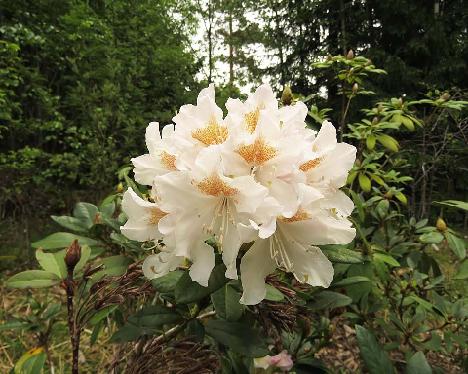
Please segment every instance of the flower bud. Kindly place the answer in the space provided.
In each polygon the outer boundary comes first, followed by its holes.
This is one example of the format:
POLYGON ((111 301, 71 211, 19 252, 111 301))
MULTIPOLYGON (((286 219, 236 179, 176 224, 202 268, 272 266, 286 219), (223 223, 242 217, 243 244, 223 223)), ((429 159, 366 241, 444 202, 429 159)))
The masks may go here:
POLYGON ((447 230, 447 226, 444 220, 440 217, 437 220, 436 224, 436 228, 440 231, 443 232, 447 230))
POLYGON ((388 200, 391 200, 393 198, 393 194, 389 191, 388 191, 384 194, 384 198, 388 200))
POLYGON ((379 121, 378 117, 373 117, 372 124, 372 125, 376 125, 379 121))
POLYGON ((346 56, 346 58, 350 60, 354 58, 354 53, 352 49, 350 50, 349 50, 346 56))
POLYGON ((447 93, 444 93, 441 97, 442 100, 446 101, 450 99, 450 94, 446 92, 447 93))
POLYGON ((404 105, 403 104, 403 99, 400 97, 398 100, 400 106, 404 105))
POLYGON ((121 182, 117 185, 116 189, 118 193, 122 193, 124 190, 124 188, 122 182, 121 182))
POLYGON ((285 85, 281 98, 281 101, 284 106, 290 106, 293 100, 293 94, 291 89, 289 85, 285 85))
POLYGON ((75 239, 71 245, 68 248, 66 252, 65 258, 64 260, 66 265, 69 272, 72 272, 76 265, 79 261, 81 257, 81 248, 76 239, 75 239))
POLYGON ((358 91, 359 85, 356 83, 354 83, 352 87, 352 92, 355 93, 358 91))

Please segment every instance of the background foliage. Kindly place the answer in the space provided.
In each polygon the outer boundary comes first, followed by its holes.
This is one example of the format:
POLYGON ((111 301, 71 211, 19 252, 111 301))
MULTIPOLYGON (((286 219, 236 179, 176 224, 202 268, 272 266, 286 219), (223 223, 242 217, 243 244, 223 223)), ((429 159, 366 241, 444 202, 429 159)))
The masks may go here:
POLYGON ((69 340, 64 305, 67 277, 65 250, 76 237, 82 246, 82 260, 72 273, 78 291, 75 302, 81 307, 77 312, 85 358, 83 372, 99 366, 139 373, 150 365, 194 365, 182 357, 204 357, 197 363, 208 372, 220 367, 226 372, 244 373, 251 368, 251 357, 264 355, 269 344, 277 354, 285 349, 294 357, 296 373, 332 371, 345 368, 350 371, 423 373, 466 370, 467 205, 468 123, 467 115, 468 61, 467 14, 464 1, 378 1, 374 0, 258 1, 174 1, 170 0, 108 1, 0 1, 0 267, 10 279, 5 286, 27 289, 10 293, 2 285, 3 303, 0 331, 7 333, 4 368, 35 373, 43 367, 67 373, 70 361, 61 348, 69 340), (357 161, 348 180, 348 192, 356 204, 353 220, 358 232, 356 240, 347 247, 328 246, 322 249, 334 263, 336 276, 330 290, 304 288, 282 273, 269 278, 268 300, 253 308, 238 305, 241 285, 223 278, 221 264, 205 290, 191 282, 184 268, 150 284, 141 279, 137 264, 146 254, 139 245, 124 238, 118 228, 126 220, 120 209, 121 193, 129 186, 139 189, 131 180, 129 159, 144 152, 144 129, 150 120, 168 124, 180 105, 193 101, 197 91, 211 81, 217 83, 220 105, 230 96, 247 92, 252 84, 267 80, 280 92, 288 85, 297 99, 304 100, 310 108, 308 123, 316 129, 325 117, 333 121, 342 139, 358 147, 357 161))

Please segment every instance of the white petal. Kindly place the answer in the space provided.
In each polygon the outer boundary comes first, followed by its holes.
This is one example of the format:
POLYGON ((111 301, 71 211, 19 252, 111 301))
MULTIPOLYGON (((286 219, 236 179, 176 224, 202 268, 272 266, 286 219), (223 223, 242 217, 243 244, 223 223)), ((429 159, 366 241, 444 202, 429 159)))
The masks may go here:
POLYGON ((223 237, 222 242, 222 255, 223 261, 227 268, 225 276, 230 279, 236 279, 238 278, 237 274, 236 261, 239 250, 242 243, 239 231, 236 223, 229 219, 228 219, 226 224, 226 228, 222 232, 223 237))
POLYGON ((215 256, 213 248, 209 245, 203 242, 199 242, 191 251, 191 256, 192 264, 189 271, 189 274, 192 280, 197 282, 201 285, 207 287, 210 276, 213 269, 215 265, 215 256))
POLYGON ((304 244, 311 245, 340 244, 346 244, 352 241, 355 236, 355 229, 351 227, 351 223, 345 219, 338 219, 324 215, 320 216, 314 216, 306 220, 291 222, 281 222, 280 224, 282 229, 286 231, 295 240, 304 244))
POLYGON ((293 265, 293 273, 298 281, 315 286, 329 287, 333 279, 334 271, 333 267, 331 263, 318 247, 306 247, 297 242, 293 241, 288 243, 288 255, 293 265))
POLYGON ((336 147, 337 142, 336 137, 336 130, 334 126, 328 121, 324 121, 320 130, 316 138, 313 143, 314 151, 321 153, 325 153, 332 150, 336 147))
POLYGON ((281 214, 285 217, 292 217, 296 212, 299 206, 299 200, 297 194, 293 185, 285 182, 280 179, 276 178, 272 180, 269 189, 270 195, 277 200, 279 204, 282 208, 282 212, 281 214))
POLYGON ((273 110, 278 108, 278 102, 274 93, 270 85, 268 84, 263 84, 258 87, 254 94, 250 96, 247 102, 255 102, 256 106, 261 108, 263 107, 266 109, 273 110))
POLYGON ((263 186, 255 181, 252 176, 243 176, 241 177, 237 177, 232 179, 230 186, 237 189, 239 191, 233 199, 238 212, 253 213, 255 212, 257 208, 264 200, 268 194, 268 190, 263 186))
POLYGON ((167 173, 167 169, 162 166, 158 158, 150 154, 145 154, 138 157, 130 159, 133 164, 134 168, 135 180, 142 185, 146 185, 151 186, 155 177, 159 175, 167 173))
POLYGON ((241 303, 247 305, 254 305, 259 303, 265 298, 266 292, 265 278, 275 270, 276 265, 269 252, 269 239, 262 240, 261 239, 256 241, 242 258, 240 268, 242 285, 243 287, 243 294, 240 300, 241 303))
POLYGON ((205 206, 213 200, 212 198, 200 192, 197 187, 193 185, 189 173, 179 172, 172 172, 155 178, 154 183, 157 193, 160 198, 159 206, 166 212, 181 211, 193 211, 195 207, 205 206))
POLYGON ((312 203, 318 200, 323 198, 324 196, 320 191, 320 190, 311 186, 301 183, 299 183, 297 187, 298 189, 299 200, 302 206, 307 206, 312 203))
POLYGON ((350 216, 354 209, 354 204, 352 200, 341 190, 337 190, 337 191, 330 195, 328 195, 323 199, 319 201, 321 208, 328 209, 335 209, 341 217, 346 217, 350 216))
POLYGON ((151 255, 146 258, 143 263, 142 268, 144 274, 149 280, 161 277, 174 270, 183 263, 185 257, 179 257, 175 256, 170 252, 162 252, 157 254, 151 255))
POLYGON ((147 127, 145 136, 147 149, 149 150, 150 154, 156 153, 156 152, 159 147, 161 143, 161 137, 160 133, 159 124, 158 122, 151 122, 147 127))
POLYGON ((198 106, 202 98, 207 97, 212 100, 215 100, 215 87, 213 83, 208 86, 208 87, 201 90, 199 94, 197 100, 197 102, 198 106))
POLYGON ((124 193, 122 203, 122 207, 126 215, 130 218, 136 218, 141 217, 145 211, 147 210, 143 208, 150 208, 157 207, 156 203, 152 203, 143 199, 136 194, 131 187, 124 193))

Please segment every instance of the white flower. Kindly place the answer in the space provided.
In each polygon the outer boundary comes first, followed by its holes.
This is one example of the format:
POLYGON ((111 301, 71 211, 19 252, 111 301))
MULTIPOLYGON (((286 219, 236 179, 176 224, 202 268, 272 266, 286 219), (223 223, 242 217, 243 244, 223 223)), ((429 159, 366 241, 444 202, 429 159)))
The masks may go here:
POLYGON ((162 130, 162 136, 160 133, 158 122, 151 122, 146 129, 146 143, 149 153, 135 158, 131 160, 134 166, 135 180, 139 183, 145 185, 151 185, 155 177, 177 169, 176 166, 176 158, 177 151, 175 147, 171 142, 174 132, 174 126, 165 126, 162 130))
POLYGON ((243 257, 241 263, 241 279, 244 291, 240 303, 250 305, 259 303, 264 298, 266 293, 265 278, 277 268, 293 273, 296 279, 300 282, 316 286, 328 287, 333 279, 334 270, 331 263, 318 247, 311 245, 336 244, 347 244, 355 237, 355 230, 351 227, 351 223, 345 218, 350 212, 351 201, 343 194, 339 193, 339 195, 320 198, 312 202, 306 207, 301 206, 294 216, 289 218, 279 217, 276 221, 276 231, 267 238, 262 226, 257 226, 261 238, 255 242, 243 257), (332 202, 337 202, 343 206, 330 208, 332 202))
POLYGON ((215 262, 215 248, 221 255, 226 268, 226 278, 237 279, 236 259, 242 243, 255 242, 241 260, 241 278, 244 291, 242 303, 255 305, 265 297, 265 277, 277 268, 293 273, 297 280, 316 286, 328 287, 333 277, 333 266, 316 245, 350 242, 356 233, 347 219, 354 207, 351 200, 338 189, 344 185, 355 158, 356 148, 345 143, 337 143, 335 128, 328 122, 324 122, 318 134, 306 126, 307 106, 300 102, 281 108, 270 86, 262 85, 244 102, 237 99, 229 99, 226 105, 228 113, 225 119, 221 109, 216 105, 214 86, 210 86, 199 93, 196 105, 183 105, 172 121, 176 124, 164 127, 161 136, 158 123, 149 123, 146 133, 147 154, 132 159, 136 182, 151 186, 153 202, 141 199, 130 189, 124 194, 123 209, 129 218, 121 232, 129 238, 138 241, 156 241, 157 253, 150 255, 143 263, 144 274, 150 279, 163 276, 190 259, 191 265, 189 272, 192 279, 206 286, 215 262))
MULTIPOLYGON (((256 182, 253 177, 249 175, 231 178, 224 176, 219 170, 219 156, 215 151, 210 154, 208 152, 203 162, 190 173, 176 172, 157 177, 155 181, 155 187, 158 191, 162 207, 176 223, 175 227, 176 255, 192 258, 191 248, 213 237, 217 242, 225 264, 227 268, 226 276, 233 279, 237 279, 236 260, 239 248, 244 241, 242 232, 243 228, 239 227, 239 223, 248 223, 248 219, 265 199, 268 193, 267 189, 256 182)), ((172 227, 161 227, 162 232, 167 233, 172 232, 172 227)), ((211 272, 212 266, 207 265, 205 272, 211 272)))
POLYGON ((162 239, 162 235, 158 229, 158 225, 161 220, 168 220, 167 213, 161 210, 158 204, 147 201, 138 196, 130 187, 123 195, 122 207, 128 218, 127 222, 121 227, 121 231, 127 238, 141 242, 162 239))
POLYGON ((305 154, 300 168, 306 175, 308 184, 315 185, 328 185, 333 188, 337 189, 345 185, 349 170, 352 168, 356 157, 356 148, 346 143, 337 143, 336 136, 336 129, 330 122, 324 121, 320 130, 317 136, 312 142, 311 146, 305 154))

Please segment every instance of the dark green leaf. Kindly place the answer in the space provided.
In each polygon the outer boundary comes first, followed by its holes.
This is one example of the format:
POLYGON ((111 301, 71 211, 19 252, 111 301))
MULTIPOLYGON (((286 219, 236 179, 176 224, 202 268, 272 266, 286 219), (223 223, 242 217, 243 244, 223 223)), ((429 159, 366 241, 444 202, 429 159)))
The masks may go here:
POLYGON ((315 311, 325 309, 332 309, 349 305, 351 304, 352 300, 351 298, 345 295, 336 292, 330 291, 322 291, 317 294, 313 296, 313 301, 308 303, 307 306, 311 309, 315 311))
POLYGON ((118 306, 119 305, 109 305, 98 311, 93 315, 89 321, 90 325, 95 325, 99 322, 105 318, 115 310, 118 306))
POLYGON ((189 275, 188 271, 181 276, 176 285, 175 291, 175 295, 177 303, 186 304, 198 301, 214 292, 220 288, 229 281, 224 276, 226 269, 223 264, 218 264, 213 270, 210 277, 208 287, 204 287, 195 282, 192 281, 189 275))
POLYGON ((220 320, 209 320, 205 326, 206 333, 223 345, 227 346, 235 352, 251 357, 258 357, 265 356, 268 352, 267 343, 265 339, 261 336, 260 332, 255 329, 250 325, 238 322, 232 322, 220 320))
POLYGON ((280 291, 271 285, 267 283, 266 288, 266 293, 265 300, 274 301, 278 302, 284 300, 284 294, 280 291))
POLYGON ((361 253, 351 250, 347 248, 336 246, 322 246, 321 248, 323 252, 331 262, 336 263, 356 264, 363 263, 365 260, 361 253))
POLYGON ((158 328, 166 324, 172 324, 177 322, 181 320, 180 314, 174 309, 159 305, 145 307, 129 318, 128 322, 143 329, 153 329, 158 328))
POLYGON ((142 330, 138 327, 130 324, 126 324, 113 334, 113 335, 110 340, 111 342, 116 343, 122 343, 136 340, 137 339, 143 334, 142 330))
POLYGON ((179 270, 175 270, 159 278, 153 279, 151 282, 155 289, 160 292, 163 293, 170 293, 174 291, 177 283, 180 278, 184 273, 183 271, 179 270))
POLYGON ((390 255, 381 253, 374 253, 373 256, 375 260, 383 262, 388 264, 389 265, 396 267, 400 266, 400 263, 390 255))
POLYGON ((203 342, 205 334, 205 329, 203 324, 197 319, 191 319, 187 324, 187 326, 185 330, 185 334, 187 337, 191 337, 196 341, 203 342))
POLYGON ((239 302, 241 295, 233 286, 227 283, 225 285, 211 295, 211 298, 217 315, 221 318, 231 321, 237 321, 242 315, 244 310, 243 305, 239 302))
POLYGON ((336 282, 332 284, 332 286, 337 287, 341 287, 353 284, 364 282, 371 282, 371 280, 369 278, 361 276, 352 276, 336 282))
POLYGON ((408 360, 405 372, 407 373, 405 374, 431 374, 432 370, 425 357, 424 353, 420 352, 417 352, 408 360))
POLYGON ((367 368, 371 374, 393 374, 394 370, 393 366, 387 354, 380 346, 372 333, 360 325, 355 325, 357 339, 361 354, 367 368))

